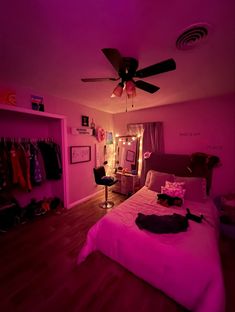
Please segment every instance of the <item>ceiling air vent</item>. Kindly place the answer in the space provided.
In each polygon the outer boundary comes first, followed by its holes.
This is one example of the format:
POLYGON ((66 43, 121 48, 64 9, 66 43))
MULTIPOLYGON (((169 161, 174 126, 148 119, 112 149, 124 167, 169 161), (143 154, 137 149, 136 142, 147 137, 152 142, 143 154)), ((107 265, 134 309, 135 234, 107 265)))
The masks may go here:
POLYGON ((204 24, 195 24, 184 30, 184 31, 178 38, 176 42, 176 47, 180 50, 186 50, 191 49, 198 45, 207 38, 208 34, 208 25, 204 24))

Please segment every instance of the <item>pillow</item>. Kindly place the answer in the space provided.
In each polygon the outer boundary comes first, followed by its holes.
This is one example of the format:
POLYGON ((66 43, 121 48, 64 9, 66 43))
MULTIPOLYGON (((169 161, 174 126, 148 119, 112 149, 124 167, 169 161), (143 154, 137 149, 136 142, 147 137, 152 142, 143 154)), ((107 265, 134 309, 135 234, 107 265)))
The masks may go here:
POLYGON ((174 182, 166 181, 165 183, 165 187, 170 188, 170 187, 179 188, 184 188, 185 184, 185 182, 174 182))
POLYGON ((178 197, 182 199, 184 199, 184 197, 186 190, 181 187, 167 187, 161 186, 161 193, 164 194, 168 195, 172 197, 178 197))
POLYGON ((201 177, 179 177, 175 176, 175 182, 183 182, 185 183, 184 187, 186 191, 185 195, 185 199, 197 202, 203 202, 205 201, 207 197, 206 190, 206 179, 201 177))
POLYGON ((174 182, 174 176, 175 175, 166 173, 150 170, 152 171, 150 177, 149 185, 148 188, 153 191, 161 193, 161 186, 165 185, 166 180, 167 181, 174 182))
POLYGON ((145 186, 148 187, 149 187, 149 184, 151 179, 151 175, 153 170, 149 170, 147 173, 145 181, 145 186))

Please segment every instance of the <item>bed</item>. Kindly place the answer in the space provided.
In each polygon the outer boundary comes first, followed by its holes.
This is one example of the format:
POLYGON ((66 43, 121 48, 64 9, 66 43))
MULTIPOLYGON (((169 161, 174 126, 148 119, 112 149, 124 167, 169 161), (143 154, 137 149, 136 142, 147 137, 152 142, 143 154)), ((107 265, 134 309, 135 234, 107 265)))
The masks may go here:
MULTIPOLYGON (((89 231, 86 242, 78 257, 78 263, 84 261, 89 254, 97 250, 114 260, 136 275, 160 290, 189 310, 200 312, 224 312, 224 290, 223 279, 218 248, 218 212, 209 196, 201 197, 200 193, 196 199, 198 182, 204 177, 197 177, 192 192, 188 188, 188 196, 185 196, 183 207, 174 206, 166 207, 158 203, 156 199, 158 186, 163 182, 158 180, 163 178, 162 172, 168 176, 176 173, 171 169, 166 173, 154 169, 160 169, 146 164, 148 171, 145 184, 139 191, 99 220, 89 231), (189 219, 189 226, 186 232, 182 232, 175 234, 156 234, 138 228, 135 222, 138 212, 147 215, 167 215, 175 213, 182 215, 186 215, 186 208, 190 208, 191 213, 198 215, 203 214, 204 218, 203 222, 199 224, 189 219)), ((188 181, 188 169, 184 169, 189 166, 185 158, 181 165, 183 171, 179 172, 181 179, 188 181)), ((147 161, 155 163, 156 155, 147 161)), ((179 157, 180 163, 184 157, 179 157)), ((176 159, 174 163, 179 164, 176 159)))

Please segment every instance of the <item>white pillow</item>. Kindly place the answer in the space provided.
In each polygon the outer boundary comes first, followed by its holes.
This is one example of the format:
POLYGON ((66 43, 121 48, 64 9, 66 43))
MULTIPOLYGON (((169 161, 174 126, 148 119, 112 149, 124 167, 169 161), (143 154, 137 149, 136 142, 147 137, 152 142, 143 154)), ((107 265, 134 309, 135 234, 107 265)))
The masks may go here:
POLYGON ((147 173, 145 181, 145 186, 148 187, 149 187, 149 184, 151 179, 151 175, 153 170, 149 170, 147 173))
POLYGON ((203 202, 207 199, 206 186, 206 179, 201 177, 179 177, 175 176, 175 182, 183 182, 185 183, 184 187, 186 191, 184 199, 189 200, 197 202, 203 202))
POLYGON ((172 174, 165 173, 152 170, 151 171, 151 172, 149 184, 148 188, 153 191, 161 193, 161 186, 165 185, 166 180, 167 181, 174 182, 174 175, 172 174))

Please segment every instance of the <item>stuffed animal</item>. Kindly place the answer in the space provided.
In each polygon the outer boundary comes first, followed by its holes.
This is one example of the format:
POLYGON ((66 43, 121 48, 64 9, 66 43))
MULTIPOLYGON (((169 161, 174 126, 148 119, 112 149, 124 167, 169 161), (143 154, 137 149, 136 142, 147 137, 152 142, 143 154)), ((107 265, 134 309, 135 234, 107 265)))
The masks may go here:
POLYGON ((167 207, 172 206, 182 206, 183 202, 183 200, 181 198, 177 197, 172 197, 166 194, 160 193, 158 194, 157 195, 157 202, 162 205, 167 207))

